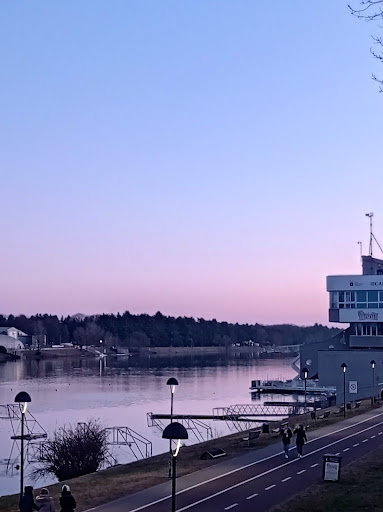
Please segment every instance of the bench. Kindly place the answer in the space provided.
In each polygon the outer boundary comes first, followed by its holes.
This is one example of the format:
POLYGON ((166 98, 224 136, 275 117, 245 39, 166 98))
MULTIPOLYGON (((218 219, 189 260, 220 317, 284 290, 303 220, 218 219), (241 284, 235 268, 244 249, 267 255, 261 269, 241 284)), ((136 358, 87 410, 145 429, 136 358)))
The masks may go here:
POLYGON ((200 458, 202 460, 214 459, 225 456, 227 455, 225 451, 224 450, 220 448, 215 448, 217 449, 212 449, 208 451, 203 452, 200 458))
POLYGON ((329 417, 330 415, 330 411, 327 411, 325 412, 321 415, 318 416, 318 419, 325 419, 329 417))
POLYGON ((344 406, 341 406, 338 410, 334 411, 334 414, 343 414, 344 410, 344 406))
POLYGON ((261 431, 260 430, 256 430, 254 431, 249 431, 248 436, 244 438, 242 438, 242 442, 247 444, 245 445, 249 447, 252 446, 259 437, 261 433, 261 431))

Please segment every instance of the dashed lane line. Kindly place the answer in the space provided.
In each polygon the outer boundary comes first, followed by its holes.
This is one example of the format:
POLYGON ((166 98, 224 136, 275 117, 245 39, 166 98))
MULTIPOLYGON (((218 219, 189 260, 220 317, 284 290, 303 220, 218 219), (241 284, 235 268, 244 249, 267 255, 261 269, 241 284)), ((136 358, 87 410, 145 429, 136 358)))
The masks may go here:
POLYGON ((309 467, 313 468, 318 466, 319 464, 320 463, 316 463, 312 465, 309 467))
POLYGON ((277 486, 275 485, 277 484, 273 484, 265 488, 265 491, 268 491, 277 486))
MULTIPOLYGON (((300 459, 295 459, 258 474, 245 480, 239 482, 214 493, 183 507, 177 510, 178 512, 182 512, 223 494, 260 478, 275 471, 298 461, 300 459)), ((341 440, 336 440, 326 445, 320 447, 307 454, 310 456, 325 449, 335 445, 341 442, 361 434, 378 426, 383 424, 383 421, 358 431, 345 437, 341 440)), ((136 512, 156 503, 161 502, 170 497, 169 495, 167 498, 162 498, 150 504, 144 505, 129 512, 136 512)), ((185 492, 203 484, 200 483, 183 490, 176 494, 179 494, 185 492)), ((222 475, 219 477, 215 477, 204 482, 206 483, 222 477, 222 475)), ((225 474, 226 475, 237 472, 239 470, 233 470, 225 474)), ((243 469, 253 465, 256 463, 250 463, 249 465, 241 467, 243 469)))
POLYGON ((342 452, 346 452, 350 450, 350 448, 346 448, 342 450, 344 451, 342 452))
POLYGON ((239 503, 235 503, 223 509, 226 510, 224 511, 229 510, 239 505, 237 504, 239 503))
POLYGON ((307 471, 304 469, 302 470, 298 472, 297 471, 297 475, 299 475, 307 471))
POLYGON ((373 435, 372 434, 371 439, 373 439, 377 436, 373 435))
POLYGON ((352 446, 355 447, 359 446, 360 443, 356 443, 352 446))
POLYGON ((282 480, 281 481, 281 482, 285 482, 291 479, 293 477, 290 476, 288 477, 287 477, 282 480))
POLYGON ((257 494, 259 493, 255 493, 251 495, 246 498, 248 500, 249 500, 259 495, 257 494))
POLYGON ((334 455, 339 456, 340 454, 340 452, 338 452, 334 455))
MULTIPOLYGON (((222 474, 190 486, 175 493, 179 495, 214 481, 243 470, 278 456, 284 452, 278 452, 278 453, 250 463, 222 474)), ((383 415, 383 413, 378 413, 378 414, 347 426, 315 438, 306 443, 309 444, 338 433, 370 421, 383 415)), ((137 512, 167 500, 171 498, 171 494, 163 497, 138 507, 129 512, 137 512)), ((118 502, 125 499, 125 497, 114 500, 110 503, 118 502)), ((103 506, 98 506, 87 510, 86 512, 100 508, 103 506)), ((380 422, 366 429, 375 427, 382 424, 383 422, 380 422)), ((314 453, 321 450, 321 449, 315 450, 314 453)), ((346 438, 351 437, 355 434, 352 434, 346 438)), ((331 443, 329 446, 336 443, 331 443)), ((383 434, 383 430, 382 432, 379 434, 383 434)), ((180 512, 185 509, 181 509, 180 512)))
POLYGON ((364 443, 368 442, 368 439, 365 439, 361 442, 364 443))

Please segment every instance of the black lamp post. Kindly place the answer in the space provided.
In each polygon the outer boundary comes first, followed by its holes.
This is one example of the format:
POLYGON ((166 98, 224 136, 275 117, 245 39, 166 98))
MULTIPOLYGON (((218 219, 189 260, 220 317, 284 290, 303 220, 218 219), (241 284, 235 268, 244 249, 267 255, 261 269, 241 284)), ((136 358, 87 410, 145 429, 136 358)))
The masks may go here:
POLYGON ((162 438, 169 439, 171 445, 172 441, 176 441, 176 448, 173 453, 171 449, 172 465, 172 512, 176 512, 176 463, 181 444, 181 440, 188 439, 188 434, 186 429, 181 423, 177 422, 173 422, 166 427, 163 432, 162 438))
POLYGON ((27 406, 31 401, 30 395, 26 392, 22 391, 17 394, 14 400, 15 402, 20 404, 21 412, 21 434, 20 438, 21 442, 21 454, 20 475, 20 496, 22 496, 24 487, 24 420, 25 414, 27 410, 27 406))
POLYGON ((169 387, 170 385, 171 399, 171 404, 170 421, 172 424, 173 416, 173 405, 174 395, 175 389, 178 384, 178 382, 176 378, 172 377, 168 379, 167 384, 169 387))
POLYGON ((302 374, 304 379, 304 400, 305 398, 304 410, 306 421, 307 423, 306 413, 307 415, 307 384, 308 370, 305 366, 301 371, 302 374))
MULTIPOLYGON (((174 394, 176 387, 177 385, 178 387, 178 382, 176 378, 172 377, 170 378, 169 378, 166 384, 170 387, 171 397, 170 421, 171 424, 173 421, 173 412, 174 394)), ((170 459, 169 464, 169 478, 171 477, 172 471, 172 465, 171 460, 173 459, 170 459)), ((170 457, 171 455, 172 449, 171 440, 169 445, 170 457)))
POLYGON ((346 373, 347 365, 346 363, 342 363, 341 367, 343 371, 343 392, 344 400, 343 398, 344 412, 344 417, 346 417, 346 373))
POLYGON ((374 405, 375 389, 375 366, 376 362, 373 360, 370 361, 370 362, 372 370, 372 392, 371 403, 372 407, 374 405))

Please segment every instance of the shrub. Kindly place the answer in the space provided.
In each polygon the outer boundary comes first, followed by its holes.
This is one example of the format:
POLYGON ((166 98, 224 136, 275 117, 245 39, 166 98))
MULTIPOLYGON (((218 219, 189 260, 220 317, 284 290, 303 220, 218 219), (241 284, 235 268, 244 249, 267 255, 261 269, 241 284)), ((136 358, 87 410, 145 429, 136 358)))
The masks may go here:
POLYGON ((69 479, 88 474, 96 471, 105 463, 108 451, 107 444, 107 435, 105 430, 99 422, 95 420, 91 420, 86 423, 80 423, 75 427, 70 426, 61 428, 55 431, 52 439, 47 441, 44 445, 39 458, 41 466, 36 472, 41 475, 48 474, 54 474, 60 481, 69 479))

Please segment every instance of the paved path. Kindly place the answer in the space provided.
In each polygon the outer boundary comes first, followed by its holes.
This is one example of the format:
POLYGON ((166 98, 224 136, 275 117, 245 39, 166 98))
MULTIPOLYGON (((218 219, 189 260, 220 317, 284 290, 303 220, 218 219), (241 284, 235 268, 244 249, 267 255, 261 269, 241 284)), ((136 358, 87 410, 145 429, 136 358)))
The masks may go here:
MULTIPOLYGON (((177 512, 189 511, 194 512, 221 512, 229 510, 241 512, 266 511, 321 480, 323 455, 327 453, 340 454, 342 458, 342 465, 348 464, 383 444, 383 413, 374 410, 308 434, 309 440, 304 449, 305 456, 299 459, 293 444, 290 450, 290 459, 285 459, 279 442, 258 450, 249 452, 244 455, 177 479, 177 512)), ((170 481, 93 509, 96 512, 167 512, 171 509, 170 498, 170 481)))

